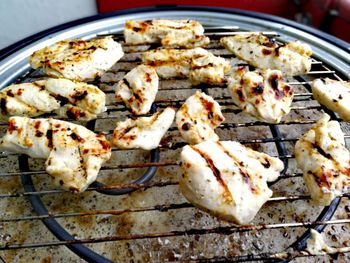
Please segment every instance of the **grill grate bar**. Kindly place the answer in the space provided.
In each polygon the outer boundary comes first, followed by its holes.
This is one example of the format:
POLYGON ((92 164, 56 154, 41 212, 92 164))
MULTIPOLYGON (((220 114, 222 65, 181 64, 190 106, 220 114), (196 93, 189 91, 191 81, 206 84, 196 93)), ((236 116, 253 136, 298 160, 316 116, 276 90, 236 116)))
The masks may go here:
MULTIPOLYGON (((109 190, 126 189, 131 188, 135 190, 146 189, 154 187, 165 187, 171 185, 176 185, 179 183, 177 182, 173 182, 172 181, 168 182, 151 183, 143 184, 125 184, 111 185, 107 185, 96 187, 89 186, 85 191, 90 191, 109 190)), ((40 191, 41 196, 42 195, 47 194, 64 193, 68 193, 69 192, 61 189, 53 189, 51 190, 40 191)), ((282 177, 281 178, 285 179, 295 177, 300 177, 303 175, 300 173, 294 173, 292 174, 287 174, 282 177)), ((15 195, 17 195, 13 197, 20 197, 24 196, 22 192, 20 193, 11 193, 15 195)), ((42 174, 46 174, 46 172, 44 173, 40 173, 42 174)), ((33 193, 31 192, 25 192, 28 193, 33 193)), ((8 197, 10 196, 6 196, 3 198, 8 197)), ((30 195, 34 195, 36 194, 32 194, 30 195)))
POLYGON ((181 231, 174 231, 158 233, 138 234, 131 234, 123 236, 118 236, 116 235, 103 237, 71 240, 61 241, 41 242, 35 243, 13 244, 7 244, 0 247, 0 251, 4 250, 26 248, 34 248, 43 247, 58 246, 72 244, 81 244, 96 243, 116 241, 127 240, 131 240, 151 238, 158 238, 180 236, 191 236, 195 235, 216 234, 221 234, 228 235, 237 232, 245 232, 255 230, 259 230, 276 229, 290 227, 288 228, 307 227, 312 227, 318 225, 342 224, 346 224, 350 223, 350 219, 336 219, 338 220, 318 221, 312 221, 296 223, 297 222, 291 223, 269 224, 254 225, 236 226, 219 227, 207 229, 197 229, 195 228, 187 230, 181 231))
MULTIPOLYGON (((107 215, 111 215, 115 216, 120 215, 127 213, 132 213, 153 211, 166 212, 170 210, 189 208, 194 208, 195 206, 190 203, 184 202, 185 203, 171 204, 165 204, 157 205, 150 207, 139 207, 121 210, 117 210, 113 209, 109 210, 93 210, 77 212, 67 213, 62 213, 54 214, 50 213, 47 215, 29 215, 21 217, 13 218, 4 218, 0 220, 1 223, 7 223, 12 222, 25 221, 40 220, 48 218, 62 218, 67 217, 90 216, 107 215)), ((289 202, 303 200, 309 200, 311 199, 309 195, 292 195, 290 196, 272 197, 266 202, 282 202, 284 201, 289 202)), ((143 189, 143 190, 154 187, 161 187, 178 185, 178 182, 170 182, 166 183, 158 183, 146 185, 128 185, 128 189, 133 187, 138 190, 143 189)), ((341 197, 346 198, 350 198, 350 193, 341 195, 341 197)), ((127 186, 123 186, 123 188, 119 187, 119 188, 116 187, 112 189, 122 189, 127 186)), ((95 188, 87 190, 98 190, 95 188)), ((302 176, 302 173, 297 175, 302 176)), ((111 186, 106 188, 111 189, 111 186)))

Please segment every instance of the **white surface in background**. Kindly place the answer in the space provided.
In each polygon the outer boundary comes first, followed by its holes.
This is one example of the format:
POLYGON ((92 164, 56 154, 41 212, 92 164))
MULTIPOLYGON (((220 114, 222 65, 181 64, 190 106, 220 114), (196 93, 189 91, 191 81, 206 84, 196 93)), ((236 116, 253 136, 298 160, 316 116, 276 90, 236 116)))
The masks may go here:
POLYGON ((4 48, 13 43, 31 35, 54 26, 88 16, 97 14, 96 4, 95 0, 0 0, 0 49, 4 48))

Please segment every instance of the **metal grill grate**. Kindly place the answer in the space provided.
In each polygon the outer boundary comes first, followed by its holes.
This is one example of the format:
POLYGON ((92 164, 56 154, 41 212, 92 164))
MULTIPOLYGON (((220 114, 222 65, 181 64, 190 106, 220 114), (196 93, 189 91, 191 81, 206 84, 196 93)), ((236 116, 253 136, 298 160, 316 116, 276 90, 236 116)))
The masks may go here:
MULTIPOLYGON (((310 89, 310 80, 320 77, 328 77, 340 80, 345 78, 314 57, 311 72, 305 76, 286 79, 296 90, 291 112, 279 125, 267 125, 244 114, 232 103, 224 86, 191 86, 187 80, 162 80, 153 111, 170 105, 177 108, 196 90, 200 90, 214 97, 221 105, 226 121, 216 130, 222 140, 236 140, 255 149, 260 150, 282 159, 286 167, 279 179, 270 185, 275 193, 249 226, 239 226, 219 221, 196 209, 181 196, 177 189, 177 178, 180 172, 177 156, 184 143, 175 127, 171 127, 159 148, 151 153, 138 150, 113 150, 112 159, 101 170, 99 179, 103 183, 94 183, 82 195, 73 195, 63 190, 51 189, 42 162, 14 154, 0 153, 0 163, 6 168, 0 174, 0 205, 5 211, 0 220, 1 239, 0 249, 3 259, 13 259, 16 255, 28 253, 28 249, 49 247, 58 251, 65 245, 87 260, 110 258, 117 261, 124 260, 146 261, 187 260, 210 262, 276 260, 310 256, 304 249, 309 233, 304 230, 312 227, 322 232, 329 224, 334 233, 339 233, 338 226, 345 231, 350 223, 349 215, 338 210, 350 212, 347 202, 350 195, 346 194, 334 200, 330 206, 323 209, 309 205, 309 197, 302 185, 301 173, 294 167, 293 144, 317 120, 321 110, 327 111, 333 119, 341 121, 337 116, 320 106, 313 98, 310 89), (60 240, 55 239, 41 225, 42 220, 60 240), (101 256, 80 245, 85 244, 101 256), (274 240, 275 236, 282 240, 279 245, 274 240), (30 209, 28 199, 33 206, 36 214, 30 209), (66 228, 72 235, 61 231, 66 228), (331 220, 335 212, 337 217, 331 220), (20 179, 25 189, 20 186, 20 179), (134 192, 128 195, 120 194, 134 192), (15 207, 14 212, 9 207, 15 207), (148 182, 156 174, 155 178, 148 182)), ((138 63, 141 52, 154 47, 149 45, 134 47, 124 46, 126 55, 109 72, 93 83, 106 92, 108 99, 107 111, 96 120, 86 124, 89 129, 111 136, 115 121, 131 115, 122 104, 118 105, 113 101, 114 94, 113 86, 124 74, 138 63)), ((238 34, 238 27, 212 27, 205 30, 212 40, 209 50, 228 59, 235 65, 243 63, 219 45, 218 40, 222 35, 238 34)), ((337 240, 333 240, 339 254, 350 253, 350 243, 339 242, 342 238, 337 235, 337 240)), ((41 72, 32 70, 23 76, 18 78, 17 82, 31 81, 43 77, 41 72)), ((341 122, 346 138, 350 137, 349 127, 341 122)), ((274 32, 265 32, 272 37, 278 37, 274 32)), ((0 129, 5 130, 7 125, 1 122, 0 129)), ((120 42, 122 35, 113 35, 120 42)), ((348 230, 343 239, 350 236, 348 230)))

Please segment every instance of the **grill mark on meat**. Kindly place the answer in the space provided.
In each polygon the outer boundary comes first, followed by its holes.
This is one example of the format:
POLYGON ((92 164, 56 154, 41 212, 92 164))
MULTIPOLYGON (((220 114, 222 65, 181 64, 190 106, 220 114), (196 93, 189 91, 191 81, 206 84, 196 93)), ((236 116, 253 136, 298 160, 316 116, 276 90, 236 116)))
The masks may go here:
POLYGON ((233 197, 227 186, 226 182, 222 178, 220 170, 216 167, 212 159, 205 153, 200 150, 194 146, 190 145, 190 147, 200 155, 206 162, 208 166, 211 170, 216 179, 221 186, 223 187, 224 191, 223 196, 225 200, 225 201, 229 203, 233 201, 233 197))
POLYGON ((239 90, 238 88, 236 92, 238 96, 240 101, 242 102, 246 102, 245 101, 243 94, 242 88, 239 88, 239 90))
POLYGON ((190 130, 191 126, 191 124, 187 122, 183 124, 181 128, 182 128, 182 130, 186 131, 190 130))
POLYGON ((53 147, 53 136, 52 138, 53 134, 52 129, 48 129, 50 130, 47 130, 46 135, 46 137, 48 141, 48 145, 47 145, 49 148, 50 149, 54 148, 53 147))
POLYGON ((214 64, 212 63, 208 63, 208 64, 201 66, 193 66, 192 69, 194 70, 203 69, 207 68, 214 67, 214 64))
POLYGON ((32 86, 33 85, 39 88, 40 91, 42 91, 46 89, 45 86, 46 85, 41 85, 36 82, 32 82, 32 86))
POLYGON ((278 75, 274 74, 270 76, 268 80, 271 86, 274 91, 275 95, 275 98, 278 100, 282 99, 284 96, 284 91, 278 89, 279 84, 278 80, 279 82, 280 77, 278 75))
POLYGON ((333 159, 331 155, 325 152, 320 146, 315 143, 314 142, 313 146, 318 152, 320 154, 326 158, 329 159, 333 159))
POLYGON ((60 106, 64 106, 64 105, 69 103, 69 99, 58 94, 51 94, 50 92, 50 96, 54 97, 60 104, 60 106))
POLYGON ((41 122, 40 121, 36 121, 34 125, 35 130, 36 129, 39 129, 41 125, 41 122))
POLYGON ((10 97, 14 97, 14 95, 12 91, 13 90, 8 90, 6 93, 6 95, 10 97))
POLYGON ((279 52, 281 51, 279 49, 285 46, 285 44, 283 44, 279 45, 276 49, 275 47, 275 56, 279 57, 278 56, 281 54, 279 52))
POLYGON ((45 134, 44 133, 38 130, 35 131, 35 136, 40 138, 41 137, 45 134))
POLYGON ((74 132, 73 131, 70 135, 70 137, 74 140, 80 142, 78 143, 83 143, 85 140, 84 139, 74 132))
POLYGON ((72 95, 72 98, 75 100, 83 100, 88 94, 87 90, 82 91, 84 92, 76 92, 76 93, 72 95))
POLYGON ((120 133, 114 134, 113 135, 114 138, 120 139, 132 129, 136 126, 130 126, 132 127, 128 127, 122 130, 120 133))
POLYGON ((154 114, 152 120, 151 124, 153 124, 156 120, 157 122, 158 117, 160 116, 160 112, 156 112, 156 114, 154 114))
POLYGON ((235 156, 225 148, 225 146, 220 142, 215 143, 220 147, 220 149, 236 163, 240 173, 245 182, 249 187, 252 193, 258 193, 258 189, 255 187, 249 174, 242 169, 244 167, 244 163, 241 161, 235 156))
POLYGON ((259 82, 257 86, 253 87, 253 93, 258 94, 262 94, 264 91, 264 87, 263 83, 259 82))
POLYGON ((132 90, 132 86, 131 85, 126 78, 123 78, 122 80, 125 85, 126 85, 128 89, 132 90))
POLYGON ((103 150, 107 150, 110 149, 110 143, 109 145, 108 141, 104 140, 99 140, 100 145, 102 146, 103 150))
POLYGON ((86 116, 86 113, 85 112, 73 107, 70 107, 66 112, 67 117, 71 119, 78 120, 78 119, 86 116))
POLYGON ((270 168, 271 165, 268 159, 266 158, 264 158, 265 164, 264 162, 260 162, 266 169, 270 168))
POLYGON ((18 130, 19 130, 20 133, 20 131, 16 125, 16 124, 15 120, 11 119, 8 123, 8 130, 10 134, 15 131, 18 130))
POLYGON ((272 50, 268 49, 264 49, 266 48, 262 49, 262 51, 263 55, 267 55, 266 56, 271 54, 272 52, 272 50))
MULTIPOLYGON (((78 144, 77 147, 79 155, 80 165, 80 169, 82 172, 83 177, 86 178, 87 178, 87 172, 84 166, 85 165, 83 156, 82 155, 81 149, 80 148, 78 144)), ((72 191, 78 190, 76 189, 72 191)), ((70 189, 71 191, 72 186, 70 189)))
POLYGON ((3 115, 7 115, 8 114, 7 107, 7 102, 6 98, 1 98, 0 103, 0 105, 1 111, 3 115))
POLYGON ((151 74, 147 72, 145 74, 145 78, 146 82, 150 83, 152 80, 151 74))
POLYGON ((143 99, 137 91, 136 90, 133 94, 135 99, 141 102, 142 104, 143 100, 143 99))
MULTIPOLYGON (((202 105, 207 112, 207 116, 209 120, 212 120, 213 119, 214 115, 214 103, 203 98, 204 97, 199 97, 199 99, 202 105)), ((212 122, 214 121, 210 121, 212 122)))

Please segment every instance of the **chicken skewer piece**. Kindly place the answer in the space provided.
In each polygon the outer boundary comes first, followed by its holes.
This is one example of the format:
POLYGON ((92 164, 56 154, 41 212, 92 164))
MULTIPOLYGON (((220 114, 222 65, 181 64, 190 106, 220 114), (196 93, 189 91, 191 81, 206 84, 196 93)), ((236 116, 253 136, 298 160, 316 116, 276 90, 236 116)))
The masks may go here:
POLYGON ((75 82, 65 79, 58 79, 48 78, 48 79, 36 81, 31 83, 14 84, 5 88, 0 91, 0 104, 1 108, 0 119, 6 119, 11 116, 21 116, 34 117, 45 113, 56 112, 60 117, 69 118, 76 120, 88 120, 95 119, 98 115, 106 110, 105 103, 105 94, 95 86, 80 82, 75 82))
POLYGON ((127 119, 123 121, 117 123, 113 135, 112 139, 112 143, 117 147, 121 149, 131 149, 140 148, 146 150, 151 150, 157 148, 162 138, 173 122, 175 115, 175 111, 172 107, 168 107, 162 112, 158 112, 149 117, 140 117, 135 120, 131 119, 127 119))
POLYGON ((312 92, 314 97, 320 104, 324 105, 329 109, 339 114, 341 118, 346 121, 350 122, 350 82, 338 81, 327 78, 325 79, 317 79, 313 81, 311 86, 312 88, 312 92))
POLYGON ((298 140, 295 146, 295 156, 298 166, 302 170, 305 183, 314 202, 319 205, 329 205, 334 198, 348 191, 350 183, 350 156, 349 152, 345 146, 344 137, 339 124, 337 121, 330 121, 330 117, 325 113, 318 122, 306 133, 298 140))
POLYGON ((83 40, 79 39, 73 40, 66 40, 60 41, 51 46, 46 47, 33 53, 30 58, 30 66, 35 69, 42 68, 47 75, 59 78, 65 78, 78 81, 91 80, 102 75, 107 70, 111 68, 124 54, 121 45, 113 40, 111 36, 106 36, 108 37, 89 40, 83 40))
POLYGON ((262 121, 269 123, 279 123, 282 117, 290 112, 290 108, 293 98, 293 89, 282 81, 282 73, 278 70, 263 70, 249 71, 244 67, 239 67, 228 81, 228 89, 235 104, 241 109, 262 121))
POLYGON ((293 76, 306 74, 310 71, 312 62, 310 57, 312 54, 311 48, 306 44, 300 43, 299 41, 291 42, 287 44, 278 44, 262 34, 251 33, 253 34, 246 34, 227 37, 223 37, 220 41, 223 46, 238 57, 248 62, 249 64, 261 69, 277 69, 281 71, 284 76, 293 76))
POLYGON ((225 83, 225 74, 228 73, 231 67, 228 61, 223 58, 216 56, 202 48, 195 48, 193 49, 184 50, 174 49, 158 49, 149 51, 142 54, 142 62, 147 65, 154 67, 159 77, 164 79, 173 78, 183 78, 188 77, 193 85, 197 85, 203 83, 214 85, 220 85, 225 83))
POLYGON ((133 45, 145 44, 160 43, 164 46, 180 47, 185 48, 190 48, 204 46, 210 43, 209 38, 204 35, 204 29, 199 22, 192 20, 166 20, 157 20, 137 21, 129 20, 125 22, 124 36, 126 44, 133 45))
POLYGON ((208 140, 214 141, 218 141, 219 139, 218 135, 215 133, 214 129, 220 125, 225 119, 221 112, 221 108, 219 104, 211 97, 202 92, 197 91, 194 95, 190 96, 180 108, 176 114, 176 124, 182 136, 185 141, 191 144, 196 144, 208 140))
POLYGON ((117 84, 116 91, 116 100, 123 100, 127 107, 131 109, 133 114, 137 115, 146 114, 150 111, 153 102, 154 102, 156 95, 158 91, 159 80, 158 76, 156 72, 152 67, 143 65, 139 65, 126 74, 122 80, 117 84))
POLYGON ((65 189, 75 192, 82 192, 97 178, 99 171, 103 163, 109 159, 111 155, 111 151, 109 143, 103 135, 99 135, 94 133, 83 126, 55 119, 32 119, 25 117, 11 117, 9 121, 7 133, 0 141, 0 149, 3 150, 28 155, 34 158, 40 158, 47 159, 45 164, 47 173, 51 176, 55 184, 65 189))
POLYGON ((268 187, 266 182, 276 180, 284 167, 283 162, 266 154, 254 151, 234 141, 207 141, 196 145, 188 145, 184 147, 181 153, 181 160, 184 173, 180 178, 180 189, 183 195, 192 203, 197 207, 204 210, 217 217, 240 224, 246 224, 251 221, 265 202, 272 196, 272 192, 268 187))

